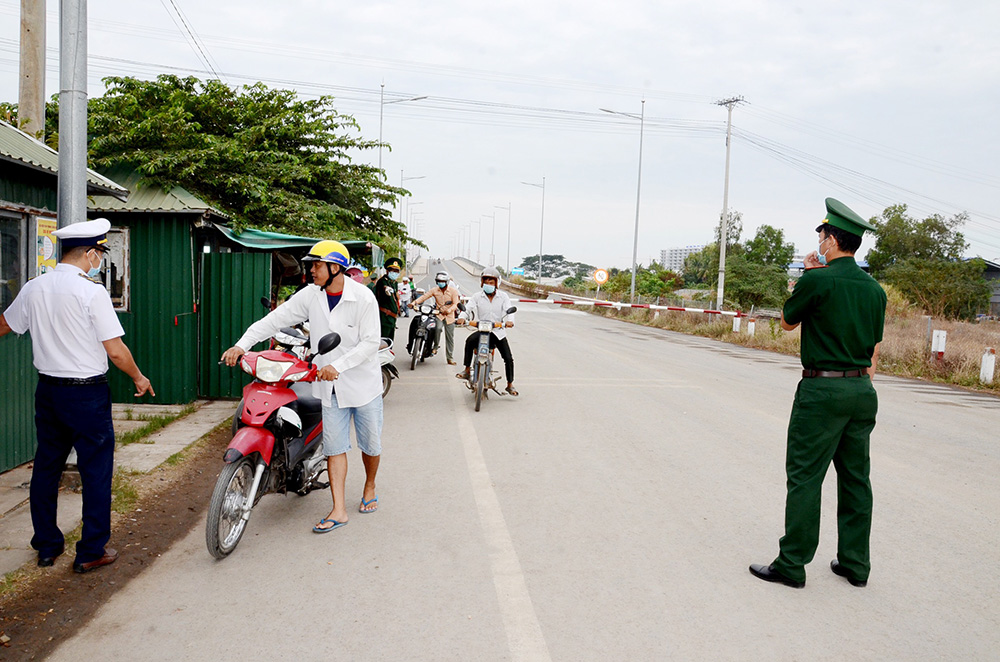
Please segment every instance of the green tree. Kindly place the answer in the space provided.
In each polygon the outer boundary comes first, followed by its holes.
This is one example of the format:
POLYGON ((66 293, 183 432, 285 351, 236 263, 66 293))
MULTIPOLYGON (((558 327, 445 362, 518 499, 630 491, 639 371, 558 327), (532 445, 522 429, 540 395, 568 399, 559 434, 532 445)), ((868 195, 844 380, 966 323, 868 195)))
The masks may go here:
POLYGON ((726 302, 742 310, 749 310, 753 307, 760 308, 780 308, 788 296, 787 286, 788 278, 785 268, 776 264, 763 264, 750 260, 748 255, 737 255, 726 261, 725 297, 726 302))
MULTIPOLYGON (((550 278, 575 277, 580 279, 584 278, 594 271, 595 267, 585 263, 568 261, 562 254, 542 254, 542 261, 543 277, 550 278)), ((519 268, 524 269, 526 277, 537 278, 539 264, 538 255, 523 257, 519 268)))
POLYGON ((685 259, 683 273, 685 284, 690 285, 712 285, 717 279, 719 264, 719 252, 718 243, 707 245, 700 251, 688 255, 685 259))
POLYGON ((182 186, 232 217, 236 226, 316 236, 398 241, 406 238, 405 226, 392 220, 392 205, 406 191, 385 184, 383 173, 373 166, 352 162, 351 153, 377 148, 377 142, 359 139, 355 120, 334 110, 332 96, 301 101, 293 91, 270 89, 261 83, 234 89, 221 82, 162 75, 152 82, 123 76, 105 79, 108 89, 105 96, 89 100, 90 166, 100 169, 124 163, 137 169, 147 183, 165 187, 182 186))
POLYGON ((968 245, 959 229, 963 226, 968 217, 964 212, 948 218, 935 214, 921 220, 917 220, 908 215, 906 205, 901 204, 887 207, 880 216, 870 219, 876 227, 876 243, 866 258, 872 275, 879 279, 890 266, 904 259, 936 260, 947 260, 952 261, 961 259, 968 245))
POLYGON ((973 319, 977 313, 988 310, 991 288, 984 277, 985 263, 980 259, 947 261, 939 259, 907 258, 896 262, 884 271, 884 280, 904 294, 910 301, 919 306, 932 316, 963 319, 973 319))
POLYGON ((746 243, 746 259, 750 262, 763 265, 774 265, 784 269, 790 264, 794 255, 794 243, 786 242, 783 230, 775 228, 769 225, 762 225, 758 229, 754 237, 746 243))

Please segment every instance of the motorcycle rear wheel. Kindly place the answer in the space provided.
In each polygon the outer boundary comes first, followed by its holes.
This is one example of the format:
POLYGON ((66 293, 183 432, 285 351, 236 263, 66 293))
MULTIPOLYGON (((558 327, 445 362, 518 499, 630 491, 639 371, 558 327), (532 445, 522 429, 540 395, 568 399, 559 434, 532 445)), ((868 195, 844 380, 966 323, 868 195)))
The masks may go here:
POLYGON ((488 371, 485 365, 479 365, 478 368, 475 387, 475 410, 476 412, 480 411, 481 403, 485 394, 486 386, 486 374, 488 371))
POLYGON ((382 367, 381 371, 382 375, 382 385, 383 383, 382 397, 385 398, 389 391, 391 387, 392 381, 392 377, 389 371, 386 367, 382 367))
POLYGON ((245 531, 248 522, 242 518, 242 509, 248 498, 252 486, 255 470, 255 463, 252 457, 244 457, 237 461, 225 465, 217 480, 210 503, 206 523, 206 541, 209 552, 217 559, 225 558, 235 549, 245 531))

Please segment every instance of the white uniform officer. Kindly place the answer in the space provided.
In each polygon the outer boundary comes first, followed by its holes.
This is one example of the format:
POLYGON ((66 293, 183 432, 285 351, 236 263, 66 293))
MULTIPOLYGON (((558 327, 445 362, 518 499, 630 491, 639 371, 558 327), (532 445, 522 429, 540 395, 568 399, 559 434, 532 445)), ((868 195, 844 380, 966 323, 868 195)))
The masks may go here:
POLYGON ((38 442, 30 486, 30 507, 34 532, 30 545, 38 551, 38 566, 51 566, 64 549, 64 538, 56 522, 58 487, 68 454, 75 447, 83 488, 83 529, 73 565, 74 572, 86 572, 116 561, 118 552, 105 546, 110 537, 110 514, 114 445, 110 393, 107 376, 108 358, 134 380, 137 397, 146 393, 155 395, 148 379, 142 374, 122 340, 124 333, 106 289, 98 280, 111 222, 103 218, 71 225, 53 232, 60 240, 62 256, 57 268, 26 283, 10 306, 0 316, 0 334, 31 332, 34 364, 39 373, 35 402, 37 438, 38 442))

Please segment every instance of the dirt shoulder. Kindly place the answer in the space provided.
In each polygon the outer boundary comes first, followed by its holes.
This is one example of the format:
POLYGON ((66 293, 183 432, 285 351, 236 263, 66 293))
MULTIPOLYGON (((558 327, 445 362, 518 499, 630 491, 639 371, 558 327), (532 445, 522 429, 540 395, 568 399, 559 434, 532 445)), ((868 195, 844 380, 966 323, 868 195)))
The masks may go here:
POLYGON ((42 660, 57 645, 83 626, 111 596, 148 567, 177 540, 202 523, 216 478, 222 466, 221 456, 231 437, 228 425, 222 425, 186 450, 174 466, 163 465, 150 473, 131 477, 130 482, 139 493, 135 508, 126 514, 113 513, 110 546, 119 551, 120 557, 113 565, 82 575, 72 573, 73 550, 69 547, 52 568, 30 568, 0 600, 0 639, 9 638, 0 650, 0 660, 42 660))

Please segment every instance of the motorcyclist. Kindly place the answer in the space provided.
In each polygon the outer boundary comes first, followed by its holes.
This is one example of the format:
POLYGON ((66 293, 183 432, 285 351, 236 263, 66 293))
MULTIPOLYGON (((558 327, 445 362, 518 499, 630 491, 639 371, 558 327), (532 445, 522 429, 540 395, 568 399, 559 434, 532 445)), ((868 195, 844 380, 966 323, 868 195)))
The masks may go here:
MULTIPOLYGON (((448 365, 456 365, 454 358, 454 334, 455 316, 460 300, 460 295, 457 289, 449 283, 449 274, 444 271, 439 271, 435 276, 435 285, 430 291, 416 299, 413 304, 415 309, 422 303, 433 296, 437 305, 437 316, 441 322, 436 327, 433 351, 436 355, 439 348, 443 328, 446 340, 446 356, 448 365)), ((412 347, 416 333, 419 318, 415 318, 409 329, 408 352, 412 347)))
POLYGON ((313 392, 323 403, 323 447, 327 460, 333 504, 333 510, 312 529, 319 534, 347 524, 347 516, 344 503, 345 480, 347 472, 347 451, 351 448, 350 421, 354 421, 357 440, 367 476, 359 512, 373 512, 377 507, 375 480, 381 452, 382 406, 382 376, 378 357, 379 339, 379 321, 376 299, 366 287, 346 277, 349 261, 348 249, 340 242, 325 240, 315 244, 303 260, 310 264, 313 284, 299 291, 262 319, 250 326, 237 343, 223 354, 222 359, 228 366, 234 366, 242 355, 255 344, 272 336, 282 328, 309 320, 312 351, 317 351, 320 338, 334 330, 340 334, 342 343, 329 353, 312 359, 319 370, 313 392))
POLYGON ((399 290, 399 298, 401 313, 403 317, 409 317, 409 306, 412 296, 412 291, 410 285, 410 281, 409 277, 403 277, 399 290))
MULTIPOLYGON (((509 296, 498 288, 502 278, 495 267, 486 267, 480 277, 482 289, 470 298, 467 304, 467 310, 472 314, 473 319, 499 322, 511 305, 509 296)), ((513 314, 507 318, 502 327, 493 329, 490 336, 490 348, 498 349, 504 362, 507 382, 506 393, 517 397, 518 393, 514 386, 514 363, 506 336, 506 329, 514 326, 513 314)), ((477 348, 478 334, 474 332, 466 339, 464 357, 464 371, 456 374, 456 378, 468 380, 470 376, 470 365, 477 348)), ((463 324, 464 320, 459 319, 458 323, 463 324)))

